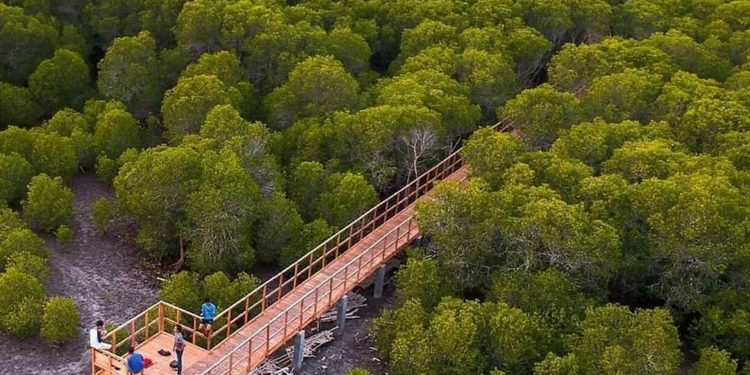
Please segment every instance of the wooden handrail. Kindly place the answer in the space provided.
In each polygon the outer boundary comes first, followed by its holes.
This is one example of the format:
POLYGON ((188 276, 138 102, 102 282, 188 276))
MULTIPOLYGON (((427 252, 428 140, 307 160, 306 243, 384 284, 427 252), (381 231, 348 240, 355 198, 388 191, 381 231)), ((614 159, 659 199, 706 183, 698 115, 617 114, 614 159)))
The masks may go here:
POLYGON ((106 334, 102 339, 102 342, 114 335, 118 331, 122 330, 126 328, 133 322, 145 315, 146 311, 148 311, 154 308, 158 308, 158 306, 164 302, 159 301, 147 308, 142 312, 129 320, 118 326, 111 331, 106 334))

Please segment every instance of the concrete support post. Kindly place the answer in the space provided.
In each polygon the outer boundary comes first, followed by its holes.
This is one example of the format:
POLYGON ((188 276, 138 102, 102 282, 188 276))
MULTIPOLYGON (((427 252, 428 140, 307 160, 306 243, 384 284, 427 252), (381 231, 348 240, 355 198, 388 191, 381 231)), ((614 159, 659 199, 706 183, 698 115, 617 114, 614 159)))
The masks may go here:
POLYGON ((383 293, 385 278, 386 265, 382 265, 376 272, 374 288, 374 298, 381 298, 383 295, 383 293))
POLYGON ((302 366, 304 355, 305 331, 301 329, 295 337, 294 341, 293 364, 295 371, 299 371, 302 366))
POLYGON ((342 335, 345 327, 346 321, 346 314, 348 306, 348 296, 344 295, 341 299, 338 304, 337 311, 337 323, 338 327, 337 334, 342 335))

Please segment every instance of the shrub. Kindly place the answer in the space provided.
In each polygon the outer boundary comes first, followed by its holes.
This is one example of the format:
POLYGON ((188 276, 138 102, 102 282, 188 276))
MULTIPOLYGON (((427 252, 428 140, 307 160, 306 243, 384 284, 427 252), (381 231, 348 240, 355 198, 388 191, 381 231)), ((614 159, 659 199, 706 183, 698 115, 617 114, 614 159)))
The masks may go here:
POLYGON ((4 269, 8 261, 12 255, 21 252, 26 252, 42 258, 47 258, 49 255, 49 250, 45 245, 44 241, 31 231, 24 228, 20 228, 6 232, 4 239, 0 240, 0 270, 4 269))
POLYGON ((31 179, 35 174, 33 166, 20 155, 16 153, 8 155, 0 153, 0 202, 11 202, 16 200, 22 198, 26 190, 26 186, 31 179))
POLYGON ((56 233, 56 239, 59 244, 63 245, 69 243, 73 236, 73 231, 68 226, 64 225, 60 225, 57 230, 56 233))
POLYGON ((33 177, 29 185, 27 199, 23 204, 24 216, 31 225, 45 231, 50 231, 64 224, 70 224, 73 213, 73 194, 71 190, 66 187, 60 177, 51 178, 45 174, 41 174, 33 177))
POLYGON ((355 368, 345 373, 345 375, 370 375, 372 374, 368 371, 364 369, 359 368, 355 368))
POLYGON ((71 298, 57 297, 49 299, 44 309, 44 314, 42 318, 41 332, 41 337, 53 344, 58 344, 78 336, 78 328, 80 324, 80 317, 75 303, 71 298))
POLYGON ((91 218, 95 227, 101 231, 106 231, 107 228, 112 218, 112 205, 108 199, 103 196, 95 201, 91 205, 91 218))
POLYGON ((22 251, 13 254, 8 258, 7 269, 14 268, 34 277, 38 280, 43 283, 47 280, 50 271, 45 259, 45 258, 32 254, 26 251, 22 251))
POLYGON ((40 281, 16 268, 11 268, 0 275, 0 304, 6 313, 0 314, 0 328, 9 333, 19 337, 28 337, 36 335, 38 331, 42 309, 42 305, 45 295, 43 287, 40 281))
POLYGON ((97 177, 101 182, 111 183, 114 178, 117 174, 119 170, 118 162, 110 158, 105 154, 101 154, 96 158, 96 162, 95 167, 97 177))
POLYGON ((35 336, 39 333, 43 306, 43 299, 29 298, 23 298, 20 302, 16 304, 12 310, 11 310, 1 318, 0 323, 5 331, 19 338, 27 338, 35 336))

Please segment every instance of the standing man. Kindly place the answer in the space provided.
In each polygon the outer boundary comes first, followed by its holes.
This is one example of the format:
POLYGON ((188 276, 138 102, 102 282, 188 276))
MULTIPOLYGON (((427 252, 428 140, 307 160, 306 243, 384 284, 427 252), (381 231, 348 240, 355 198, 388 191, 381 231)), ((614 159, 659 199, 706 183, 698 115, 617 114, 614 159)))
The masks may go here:
POLYGON ((145 375, 144 357, 139 353, 135 352, 133 347, 130 347, 128 350, 129 355, 126 362, 127 367, 128 371, 128 375, 145 375))
POLYGON ((103 342, 103 337, 108 333, 104 328, 104 323, 101 319, 96 322, 96 327, 91 329, 89 333, 90 335, 90 346, 95 349, 104 350, 110 350, 112 346, 109 344, 103 342))
POLYGON ((174 345, 173 349, 176 355, 177 366, 176 369, 177 375, 181 375, 182 367, 182 357, 185 345, 185 341, 182 334, 182 329, 181 325, 177 324, 174 328, 174 345))
POLYGON ((201 312, 202 322, 199 327, 199 330, 203 331, 204 335, 208 337, 211 330, 213 321, 216 314, 217 307, 212 303, 211 304, 210 298, 206 298, 201 306, 201 312))

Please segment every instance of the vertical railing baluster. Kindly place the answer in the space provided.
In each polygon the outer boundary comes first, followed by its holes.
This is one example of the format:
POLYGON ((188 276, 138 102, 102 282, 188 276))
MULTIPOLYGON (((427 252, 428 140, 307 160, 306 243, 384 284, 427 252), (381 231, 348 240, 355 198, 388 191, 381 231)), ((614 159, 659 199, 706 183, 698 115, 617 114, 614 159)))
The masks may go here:
POLYGON ((308 258, 308 274, 307 278, 309 279, 311 276, 312 275, 313 259, 314 252, 311 252, 308 258))
POLYGON ((299 262, 295 262, 294 269, 294 275, 293 288, 295 288, 297 287, 298 271, 299 262))
POLYGON ((131 333, 130 336, 131 347, 135 347, 136 345, 136 340, 135 336, 136 328, 135 320, 136 322, 135 318, 130 324, 131 333))
POLYGON ((316 316, 317 316, 317 311, 318 301, 319 295, 318 297, 319 292, 319 288, 316 288, 315 291, 315 301, 313 315, 316 316))
POLYGON ((227 311, 227 333, 226 333, 228 337, 231 333, 231 329, 232 319, 231 313, 232 313, 231 309, 227 311))
POLYGON ((263 285, 262 293, 261 308, 261 312, 265 311, 266 310, 267 296, 267 285, 265 282, 263 285))

